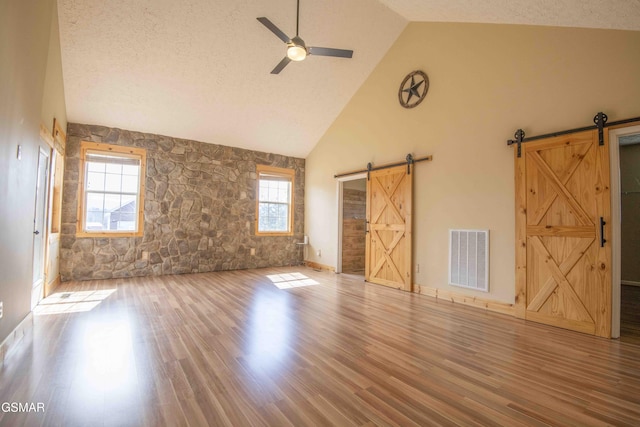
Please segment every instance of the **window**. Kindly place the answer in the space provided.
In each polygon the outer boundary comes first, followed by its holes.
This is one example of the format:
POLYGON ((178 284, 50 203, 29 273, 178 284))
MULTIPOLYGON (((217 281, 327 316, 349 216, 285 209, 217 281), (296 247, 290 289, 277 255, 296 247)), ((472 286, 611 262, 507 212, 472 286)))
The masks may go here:
POLYGON ((257 165, 257 171, 258 183, 256 226, 256 234, 263 235, 293 235, 293 195, 295 170, 257 165))
POLYGON ((134 236, 142 236, 143 232, 144 185, 146 152, 142 149, 82 141, 81 146, 81 172, 80 185, 78 235, 87 237, 134 236))

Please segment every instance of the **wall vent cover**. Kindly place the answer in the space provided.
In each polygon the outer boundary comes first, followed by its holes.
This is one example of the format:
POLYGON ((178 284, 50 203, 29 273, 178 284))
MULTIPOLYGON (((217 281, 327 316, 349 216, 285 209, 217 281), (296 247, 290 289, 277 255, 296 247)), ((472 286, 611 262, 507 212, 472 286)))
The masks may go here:
POLYGON ((489 230, 449 230, 450 240, 449 265, 449 285, 458 286, 481 291, 488 292, 489 283, 488 279, 489 267, 489 230))

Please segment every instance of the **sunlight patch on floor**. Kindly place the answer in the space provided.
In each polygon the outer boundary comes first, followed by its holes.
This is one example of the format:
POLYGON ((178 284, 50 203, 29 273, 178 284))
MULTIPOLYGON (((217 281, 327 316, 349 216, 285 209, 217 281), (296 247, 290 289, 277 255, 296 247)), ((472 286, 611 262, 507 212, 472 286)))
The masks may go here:
POLYGON ((108 289, 106 290, 83 291, 67 292, 60 292, 53 294, 42 300, 34 310, 34 315, 42 315, 63 314, 90 311, 96 307, 103 301, 116 291, 116 289, 108 289))
POLYGON ((266 275, 272 282, 272 283, 280 289, 287 289, 308 286, 318 285, 318 282, 308 277, 301 273, 289 273, 285 274, 266 275))

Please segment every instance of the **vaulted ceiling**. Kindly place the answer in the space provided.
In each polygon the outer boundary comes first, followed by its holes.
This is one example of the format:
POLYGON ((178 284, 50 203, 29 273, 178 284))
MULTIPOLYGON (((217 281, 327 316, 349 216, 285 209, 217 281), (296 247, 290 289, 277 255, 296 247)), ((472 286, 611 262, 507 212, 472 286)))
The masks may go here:
POLYGON ((278 76, 269 73, 285 55, 285 44, 258 22, 257 17, 266 16, 292 38, 295 34, 295 0, 58 0, 65 95, 69 121, 110 126, 300 157, 306 156, 391 46, 409 21, 490 22, 640 30, 640 0, 613 0, 606 2, 590 0, 489 0, 482 2, 470 0, 301 0, 300 35, 309 45, 355 50, 353 59, 311 56, 302 62, 289 64, 278 76))

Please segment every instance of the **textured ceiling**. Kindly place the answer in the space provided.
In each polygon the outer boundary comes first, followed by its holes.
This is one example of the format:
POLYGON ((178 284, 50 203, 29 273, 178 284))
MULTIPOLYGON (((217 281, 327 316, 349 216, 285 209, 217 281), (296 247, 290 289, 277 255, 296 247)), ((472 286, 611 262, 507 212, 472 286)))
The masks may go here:
POLYGON ((482 0, 379 0, 410 21, 498 23, 611 29, 632 30, 640 30, 640 0, 482 0))
POLYGON ((66 103, 69 121, 110 126, 300 157, 307 155, 396 39, 408 21, 482 22, 626 29, 640 30, 640 0, 483 0, 301 0, 300 35, 309 45, 355 50, 353 59, 311 57, 300 63, 290 63, 279 76, 269 73, 285 55, 285 45, 257 21, 255 17, 266 16, 291 37, 295 31, 295 0, 58 0, 66 103))
POLYGON ((270 75, 271 71, 285 55, 286 45, 255 19, 265 15, 291 37, 295 35, 295 0, 58 0, 66 103, 69 121, 110 126, 282 154, 305 157, 310 151, 389 48, 406 25, 406 20, 377 1, 365 0, 301 0, 300 35, 308 45, 355 50, 353 59, 311 56, 301 63, 291 63, 278 75, 270 75))

